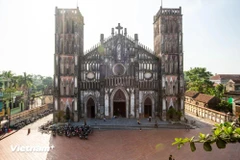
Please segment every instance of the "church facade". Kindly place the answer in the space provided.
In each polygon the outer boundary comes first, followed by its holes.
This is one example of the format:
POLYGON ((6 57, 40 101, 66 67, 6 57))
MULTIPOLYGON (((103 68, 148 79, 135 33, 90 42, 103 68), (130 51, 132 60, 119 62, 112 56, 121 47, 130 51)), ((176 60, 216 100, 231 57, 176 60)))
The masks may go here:
MULTIPOLYGON (((111 29, 110 37, 105 38, 103 34, 100 35, 100 42, 84 53, 83 51, 84 35, 84 19, 78 8, 74 9, 60 9, 56 7, 55 14, 55 43, 54 66, 54 109, 55 115, 60 111, 64 111, 65 118, 77 121, 82 118, 124 117, 129 118, 159 117, 166 121, 166 113, 169 108, 173 108, 184 113, 184 88, 183 69, 182 18, 181 7, 172 9, 159 7, 161 8, 154 17, 153 25, 154 37, 154 52, 139 42, 138 34, 134 34, 133 38, 127 34, 127 29, 122 27, 119 23, 116 27, 111 29)), ((54 115, 55 121, 60 120, 54 115)))

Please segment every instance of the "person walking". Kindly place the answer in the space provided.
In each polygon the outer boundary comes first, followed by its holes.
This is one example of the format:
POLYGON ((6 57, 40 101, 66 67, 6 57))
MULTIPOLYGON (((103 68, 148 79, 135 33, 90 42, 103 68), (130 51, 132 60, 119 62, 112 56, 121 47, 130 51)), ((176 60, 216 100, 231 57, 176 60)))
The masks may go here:
POLYGON ((172 155, 170 155, 169 158, 169 160, 173 160, 172 155))
POLYGON ((27 135, 31 134, 30 133, 30 128, 28 128, 28 132, 27 135))

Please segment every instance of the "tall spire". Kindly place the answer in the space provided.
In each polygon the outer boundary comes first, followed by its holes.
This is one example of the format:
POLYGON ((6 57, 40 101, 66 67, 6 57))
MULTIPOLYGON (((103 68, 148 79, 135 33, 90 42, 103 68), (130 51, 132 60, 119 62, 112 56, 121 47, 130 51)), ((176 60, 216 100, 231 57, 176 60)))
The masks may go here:
POLYGON ((164 0, 161 0, 161 5, 163 9, 163 6, 162 1, 164 0))
POLYGON ((78 7, 78 0, 77 1, 77 9, 78 7))

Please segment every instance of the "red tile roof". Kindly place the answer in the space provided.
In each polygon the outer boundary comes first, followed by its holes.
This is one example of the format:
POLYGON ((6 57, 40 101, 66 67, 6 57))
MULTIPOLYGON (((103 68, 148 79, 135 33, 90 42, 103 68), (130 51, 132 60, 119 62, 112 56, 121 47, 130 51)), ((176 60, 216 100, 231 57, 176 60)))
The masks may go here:
POLYGON ((227 96, 232 95, 240 95, 240 92, 238 91, 228 91, 230 92, 226 92, 225 91, 224 96, 226 96, 229 95, 227 96))
POLYGON ((238 79, 232 79, 232 81, 234 81, 236 83, 240 83, 240 78, 238 79))
POLYGON ((193 91, 186 91, 185 94, 185 96, 192 97, 193 98, 199 94, 199 92, 193 91))
POLYGON ((212 99, 214 98, 214 96, 203 94, 198 94, 198 95, 194 100, 202 102, 207 103, 212 99))
POLYGON ((240 74, 218 74, 216 75, 211 77, 210 80, 214 80, 227 79, 240 79, 240 74))

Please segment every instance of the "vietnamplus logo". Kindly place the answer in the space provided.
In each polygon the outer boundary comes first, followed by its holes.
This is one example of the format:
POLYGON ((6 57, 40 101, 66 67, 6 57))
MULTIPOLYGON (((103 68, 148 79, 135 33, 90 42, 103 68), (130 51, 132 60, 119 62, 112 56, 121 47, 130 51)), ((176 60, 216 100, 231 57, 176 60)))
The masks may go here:
POLYGON ((49 149, 53 149, 56 148, 52 145, 53 146, 31 146, 15 145, 16 146, 11 145, 11 151, 14 152, 47 152, 51 150, 49 149))

